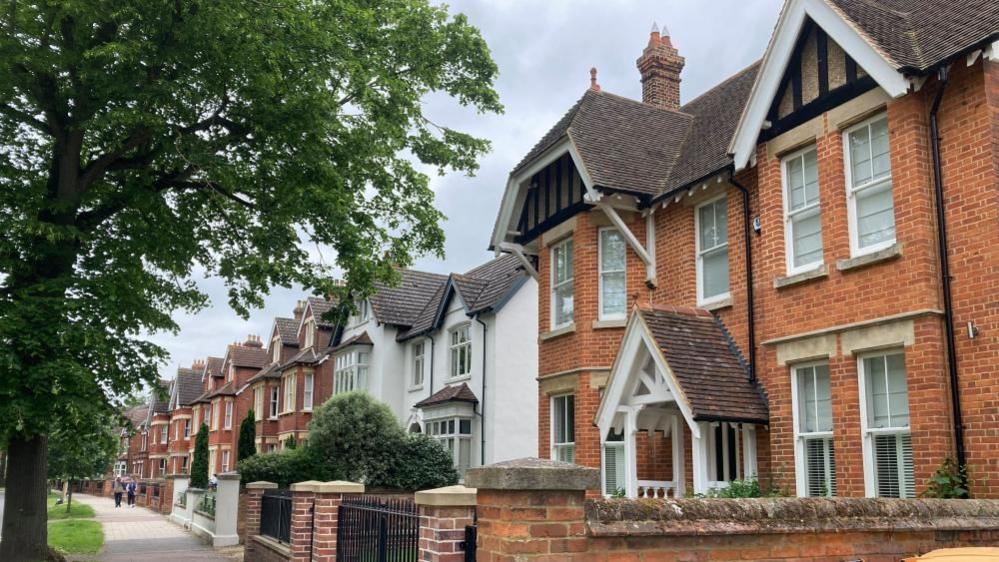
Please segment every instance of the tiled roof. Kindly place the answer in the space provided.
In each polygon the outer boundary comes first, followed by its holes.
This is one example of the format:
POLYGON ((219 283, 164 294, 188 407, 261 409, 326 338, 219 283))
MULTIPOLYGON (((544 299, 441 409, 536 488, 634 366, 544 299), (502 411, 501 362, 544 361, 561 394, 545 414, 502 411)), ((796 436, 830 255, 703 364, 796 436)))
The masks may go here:
POLYGON ((276 317, 275 320, 275 326, 283 344, 297 347, 299 343, 297 334, 299 322, 300 321, 293 318, 276 317))
POLYGON ((246 385, 250 385, 262 379, 273 379, 282 377, 279 368, 281 364, 277 362, 272 362, 257 373, 248 379, 246 385))
MULTIPOLYGON (((333 302, 329 300, 313 296, 308 298, 308 302, 312 311, 313 316, 316 318, 316 325, 325 328, 330 328, 334 325, 327 320, 323 319, 323 317, 333 306, 333 302)), ((296 324, 296 343, 297 341, 297 322, 296 324)))
POLYGON ((226 384, 205 396, 206 400, 220 396, 235 396, 236 392, 235 387, 232 382, 227 382, 226 384))
POLYGON ((682 112, 668 110, 605 92, 589 89, 563 119, 557 123, 525 157, 513 172, 517 173, 565 136, 571 137, 587 172, 595 186, 647 195, 659 194, 679 153, 680 148, 690 128, 692 117, 682 112))
POLYGON ((123 416, 130 422, 134 428, 140 427, 146 420, 148 413, 148 405, 138 405, 125 410, 123 416))
POLYGON ((155 389, 150 390, 150 407, 153 414, 165 413, 169 411, 169 390, 170 382, 166 380, 159 380, 158 383, 162 394, 155 389))
POLYGON ((408 326, 412 325, 425 306, 427 302, 442 285, 446 282, 447 276, 439 274, 406 269, 399 271, 401 279, 397 285, 389 286, 382 284, 377 284, 375 293, 369 299, 375 316, 381 323, 403 326, 408 326))
POLYGON ((229 349, 229 359, 234 366, 240 367, 261 368, 269 363, 271 358, 267 351, 261 347, 248 347, 240 345, 231 345, 229 349))
POLYGON ((373 345, 373 343, 366 331, 359 334, 343 340, 336 346, 330 349, 329 352, 332 353, 350 346, 359 345, 373 345))
POLYGON ((826 2, 848 20, 897 68, 915 71, 924 71, 950 57, 982 43, 999 37, 999 0, 826 0, 826 2))
POLYGON ((206 369, 209 374, 214 377, 223 377, 222 368, 224 362, 224 358, 214 357, 208 357, 206 363, 206 369))
POLYGON ((439 320, 439 314, 442 300, 451 297, 446 291, 451 288, 460 295, 468 314, 473 314, 492 309, 500 304, 526 277, 518 258, 512 255, 503 255, 462 274, 455 273, 450 276, 450 283, 445 283, 429 298, 425 301, 425 306, 413 322, 409 329, 400 332, 397 336, 397 340, 402 341, 421 335, 436 328, 435 322, 439 320))
POLYGON ((191 369, 185 368, 179 368, 174 383, 177 388, 177 402, 179 407, 189 406, 202 392, 202 387, 199 373, 191 369))
POLYGON ((726 330, 714 316, 703 310, 675 308, 639 309, 639 311, 678 382, 693 412, 694 418, 700 420, 721 420, 769 423, 768 407, 760 388, 750 381, 744 361, 726 330))
POLYGON ((477 398, 469 387, 464 383, 452 386, 446 386, 431 396, 415 404, 414 407, 421 408, 437 405, 449 402, 466 402, 476 404, 479 402, 477 398))
POLYGON ((729 143, 734 133, 754 83, 760 63, 756 62, 681 107, 681 111, 692 116, 690 129, 684 141, 678 158, 664 186, 664 192, 684 187, 724 168, 733 162, 728 153, 729 143))
POLYGON ((309 365, 314 364, 324 358, 328 353, 327 349, 319 350, 314 347, 307 347, 296 354, 287 361, 277 366, 275 370, 281 371, 288 367, 298 364, 304 364, 309 365))

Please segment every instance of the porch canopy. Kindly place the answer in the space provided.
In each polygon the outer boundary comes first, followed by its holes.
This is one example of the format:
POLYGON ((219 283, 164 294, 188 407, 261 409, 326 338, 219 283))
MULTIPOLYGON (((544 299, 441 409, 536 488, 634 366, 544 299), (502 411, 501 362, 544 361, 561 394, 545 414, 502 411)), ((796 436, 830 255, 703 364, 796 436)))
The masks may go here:
POLYGON ((686 435, 691 443, 691 472, 694 493, 705 493, 712 489, 727 486, 731 480, 756 477, 756 426, 768 424, 768 408, 761 388, 750 380, 746 363, 720 320, 705 310, 674 307, 636 308, 632 312, 597 413, 596 423, 601 435, 604 494, 632 497, 682 497, 687 490, 686 435), (655 479, 648 476, 666 466, 671 468, 672 480, 655 479), (656 443, 668 444, 669 454, 657 447, 656 443))

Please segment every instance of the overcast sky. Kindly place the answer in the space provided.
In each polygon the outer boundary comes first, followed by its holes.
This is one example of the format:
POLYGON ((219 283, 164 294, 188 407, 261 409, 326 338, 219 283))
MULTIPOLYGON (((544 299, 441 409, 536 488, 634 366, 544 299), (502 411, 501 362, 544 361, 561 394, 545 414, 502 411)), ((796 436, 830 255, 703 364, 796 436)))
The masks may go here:
MULTIPOLYGON (((434 96, 426 101, 427 112, 434 121, 491 140, 494 150, 481 161, 481 168, 474 179, 455 173, 432 179, 437 205, 446 216, 446 259, 422 258, 415 264, 418 269, 442 273, 467 270, 493 257, 486 249, 508 172, 545 132, 571 107, 589 85, 589 68, 598 68, 598 81, 604 90, 640 100, 641 88, 635 62, 646 44, 653 21, 668 27, 672 42, 686 60, 680 93, 685 103, 761 57, 777 17, 781 0, 451 0, 451 11, 467 13, 471 23, 480 28, 501 71, 497 86, 506 114, 481 116, 458 108, 446 98, 434 96)), ((151 338, 172 353, 170 363, 161 373, 171 379, 179 366, 210 355, 223 356, 227 344, 253 334, 267 338, 274 316, 290 316, 299 292, 276 288, 267 299, 267 306, 244 321, 228 307, 222 282, 208 278, 200 283, 212 300, 211 306, 194 316, 178 315, 179 334, 159 334, 151 338)))

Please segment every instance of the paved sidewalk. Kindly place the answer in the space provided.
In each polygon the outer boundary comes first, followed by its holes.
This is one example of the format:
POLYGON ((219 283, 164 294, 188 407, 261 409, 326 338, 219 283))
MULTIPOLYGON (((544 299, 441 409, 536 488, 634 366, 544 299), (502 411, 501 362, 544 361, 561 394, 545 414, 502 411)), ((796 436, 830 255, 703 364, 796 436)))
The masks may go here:
POLYGON ((102 524, 105 537, 105 547, 95 560, 107 562, 154 562, 184 560, 207 561, 230 561, 234 559, 231 555, 239 552, 238 560, 242 559, 240 549, 214 550, 191 533, 171 522, 164 516, 142 507, 130 508, 124 505, 120 508, 115 508, 113 499, 82 494, 74 494, 73 498, 92 506, 96 513, 96 519, 102 524))

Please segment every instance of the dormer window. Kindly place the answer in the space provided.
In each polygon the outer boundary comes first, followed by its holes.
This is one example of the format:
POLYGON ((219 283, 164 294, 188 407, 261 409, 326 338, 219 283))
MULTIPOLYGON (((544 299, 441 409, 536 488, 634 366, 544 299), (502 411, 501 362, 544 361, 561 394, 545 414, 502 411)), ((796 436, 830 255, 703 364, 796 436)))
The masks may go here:
POLYGON ((304 332, 304 347, 311 347, 315 345, 316 327, 315 319, 311 317, 305 321, 303 325, 304 332))
POLYGON ((355 313, 351 315, 349 324, 352 326, 364 323, 369 319, 370 313, 370 306, 367 300, 361 300, 356 302, 355 303, 355 313))
POLYGON ((281 358, 282 342, 280 336, 276 335, 272 341, 272 362, 279 362, 281 358))

